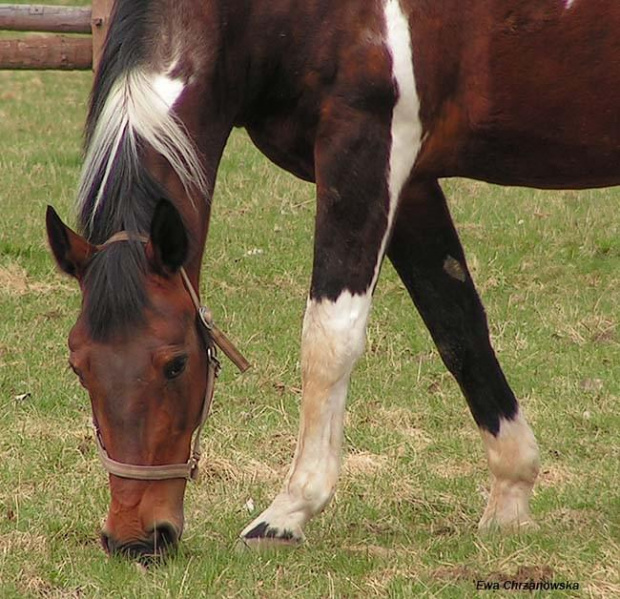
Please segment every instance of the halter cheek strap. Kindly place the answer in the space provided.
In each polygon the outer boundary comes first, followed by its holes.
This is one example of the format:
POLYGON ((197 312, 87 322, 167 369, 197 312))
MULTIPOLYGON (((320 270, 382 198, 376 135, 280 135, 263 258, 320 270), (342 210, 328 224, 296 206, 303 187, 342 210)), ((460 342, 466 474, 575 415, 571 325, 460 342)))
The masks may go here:
MULTIPOLYGON (((119 477, 138 480, 160 480, 177 479, 196 480, 201 453, 200 441, 201 433, 209 414, 213 398, 215 382, 221 368, 217 355, 216 345, 243 372, 249 368, 250 364, 226 336, 213 322, 211 313, 205 306, 201 305, 197 294, 184 268, 180 268, 180 275, 197 312, 200 332, 204 342, 207 358, 207 375, 205 395, 198 424, 192 434, 193 439, 190 448, 190 457, 186 463, 158 465, 140 465, 123 463, 112 459, 105 449, 98 424, 93 413, 93 423, 95 430, 95 438, 99 458, 103 466, 109 473, 119 477)), ((98 248, 102 249, 113 243, 134 240, 144 243, 148 242, 147 238, 122 231, 113 236, 98 248)))

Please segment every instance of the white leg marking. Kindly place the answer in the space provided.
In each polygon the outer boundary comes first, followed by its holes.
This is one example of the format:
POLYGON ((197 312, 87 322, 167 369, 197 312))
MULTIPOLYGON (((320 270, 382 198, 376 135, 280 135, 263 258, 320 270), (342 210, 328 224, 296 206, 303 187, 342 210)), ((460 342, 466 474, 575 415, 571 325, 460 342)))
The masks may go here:
POLYGON ((529 498, 539 470, 539 456, 538 447, 533 432, 521 414, 517 413, 513 420, 500 420, 500 429, 497 437, 485 431, 480 431, 485 444, 489 467, 493 477, 492 487, 486 508, 479 525, 480 530, 496 528, 508 529, 534 525, 529 508, 529 498))
POLYGON ((267 510, 246 527, 240 535, 244 536, 265 522, 270 529, 277 530, 280 537, 292 536, 297 540, 303 539, 303 527, 310 518, 321 511, 332 498, 339 474, 345 404, 350 373, 364 349, 366 326, 371 304, 371 293, 356 296, 344 291, 337 300, 308 301, 302 332, 302 354, 303 400, 298 442, 294 458, 282 491, 267 510))

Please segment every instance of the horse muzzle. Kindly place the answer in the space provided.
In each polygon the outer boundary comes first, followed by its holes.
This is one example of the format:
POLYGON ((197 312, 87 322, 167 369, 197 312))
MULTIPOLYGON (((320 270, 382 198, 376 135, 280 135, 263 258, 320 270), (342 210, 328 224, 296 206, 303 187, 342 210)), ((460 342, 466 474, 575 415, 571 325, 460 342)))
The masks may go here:
POLYGON ((182 532, 178 527, 169 522, 162 521, 155 524, 151 530, 147 531, 146 537, 142 539, 133 539, 129 541, 122 541, 116 538, 104 529, 101 534, 101 542, 104 549, 109 555, 117 555, 144 562, 160 559, 174 551, 178 545, 182 532))

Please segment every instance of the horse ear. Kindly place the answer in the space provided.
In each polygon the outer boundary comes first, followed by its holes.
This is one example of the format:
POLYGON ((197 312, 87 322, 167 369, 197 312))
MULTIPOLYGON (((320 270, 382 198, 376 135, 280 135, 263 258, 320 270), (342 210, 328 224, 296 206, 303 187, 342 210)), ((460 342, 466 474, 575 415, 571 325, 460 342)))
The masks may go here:
POLYGON ((157 203, 151 225, 150 238, 146 248, 147 256, 152 267, 155 271, 166 276, 176 273, 184 265, 188 252, 188 237, 184 224, 178 211, 170 201, 163 199, 157 203))
POLYGON ((52 206, 48 206, 46 214, 46 224, 48 240, 51 250, 59 267, 62 271, 80 280, 88 263, 97 250, 96 246, 92 245, 85 239, 65 225, 52 206))

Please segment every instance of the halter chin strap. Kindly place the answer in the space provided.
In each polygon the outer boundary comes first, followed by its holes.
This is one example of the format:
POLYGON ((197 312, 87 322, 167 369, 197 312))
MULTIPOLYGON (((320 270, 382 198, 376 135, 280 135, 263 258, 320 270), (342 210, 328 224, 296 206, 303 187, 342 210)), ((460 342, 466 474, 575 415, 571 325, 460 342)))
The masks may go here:
MULTIPOLYGON (((213 322, 211 312, 201 304, 197 294, 184 268, 180 267, 180 274, 198 315, 199 327, 205 346, 207 357, 207 374, 206 389, 199 421, 192 434, 193 440, 190 447, 190 457, 186 463, 158 465, 141 465, 122 463, 110 458, 103 444, 99 427, 93 414, 93 423, 95 430, 95 438, 100 462, 109 473, 119 477, 138 480, 160 480, 177 479, 196 480, 201 453, 200 438, 212 404, 215 382, 221 367, 218 359, 216 346, 243 372, 249 368, 250 364, 226 336, 213 322)), ((98 248, 102 249, 116 242, 133 241, 148 243, 148 239, 143 236, 130 234, 124 230, 114 235, 98 248)))

